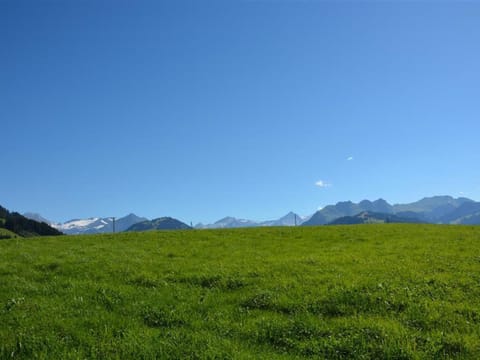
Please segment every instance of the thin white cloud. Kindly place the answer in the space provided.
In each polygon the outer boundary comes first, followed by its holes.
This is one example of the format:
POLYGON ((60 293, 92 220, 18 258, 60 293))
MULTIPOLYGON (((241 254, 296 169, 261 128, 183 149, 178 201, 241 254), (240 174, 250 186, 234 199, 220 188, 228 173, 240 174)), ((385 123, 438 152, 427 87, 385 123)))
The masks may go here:
POLYGON ((354 160, 354 157, 352 156, 350 156, 345 160, 350 161, 354 160))
POLYGON ((317 186, 321 188, 326 188, 331 186, 331 184, 322 180, 318 180, 315 184, 317 186))

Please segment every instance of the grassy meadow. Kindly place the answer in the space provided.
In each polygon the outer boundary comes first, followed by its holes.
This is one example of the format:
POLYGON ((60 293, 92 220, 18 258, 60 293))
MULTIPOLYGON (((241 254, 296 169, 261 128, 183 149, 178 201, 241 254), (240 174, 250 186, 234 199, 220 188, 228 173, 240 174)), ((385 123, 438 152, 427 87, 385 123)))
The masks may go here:
MULTIPOLYGON (((7 229, 1 228, 0 229, 0 240, 14 238, 19 237, 18 235, 7 229)), ((0 219, 1 220, 3 220, 4 219, 0 219)))
POLYGON ((373 359, 480 359, 480 227, 394 224, 373 225, 173 231, 0 240, 0 359, 373 359))

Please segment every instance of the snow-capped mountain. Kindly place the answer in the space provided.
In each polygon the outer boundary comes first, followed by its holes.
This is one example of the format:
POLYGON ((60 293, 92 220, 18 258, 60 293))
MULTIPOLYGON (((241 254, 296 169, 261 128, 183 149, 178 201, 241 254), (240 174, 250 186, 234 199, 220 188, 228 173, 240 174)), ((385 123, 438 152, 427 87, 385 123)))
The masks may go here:
MULTIPOLYGON (((105 233, 113 231, 113 218, 110 217, 106 218, 93 217, 86 219, 74 219, 61 224, 52 224, 52 226, 66 234, 74 235, 79 234, 86 234, 105 233)), ((137 223, 148 220, 148 219, 136 216, 135 214, 130 214, 124 217, 116 219, 115 224, 115 231, 119 232, 127 230, 131 226, 137 223)))
POLYGON ((90 233, 94 233, 103 228, 111 222, 113 222, 111 219, 105 218, 105 220, 95 217, 94 218, 82 219, 73 219, 66 222, 62 224, 53 224, 54 227, 63 232, 67 234, 75 234, 90 233))
POLYGON ((282 217, 276 220, 265 221, 260 223, 259 222, 259 226, 292 226, 299 225, 303 222, 303 218, 301 217, 297 214, 293 212, 289 212, 289 213, 282 217))
POLYGON ((212 224, 202 225, 204 224, 198 224, 194 227, 199 228, 207 229, 220 228, 228 228, 249 227, 253 227, 258 226, 258 223, 254 221, 245 219, 240 219, 233 217, 226 217, 219 220, 212 224))
POLYGON ((240 219, 233 217, 227 217, 223 218, 212 224, 205 225, 200 223, 195 226, 195 228, 200 229, 228 228, 252 227, 267 226, 291 226, 300 225, 306 219, 292 212, 290 212, 284 216, 280 218, 275 220, 261 221, 257 221, 245 219, 240 219))

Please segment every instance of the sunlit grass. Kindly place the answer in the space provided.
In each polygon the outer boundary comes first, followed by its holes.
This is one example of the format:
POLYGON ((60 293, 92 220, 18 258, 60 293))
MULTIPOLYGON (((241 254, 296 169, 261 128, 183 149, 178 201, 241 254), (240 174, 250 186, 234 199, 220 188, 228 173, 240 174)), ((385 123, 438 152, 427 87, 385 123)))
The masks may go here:
MULTIPOLYGON (((8 239, 13 238, 19 237, 18 236, 18 235, 7 229, 1 228, 0 229, 0 240, 8 239)), ((5 219, 0 219, 0 221, 4 220, 5 219)))
POLYGON ((98 358, 175 359, 192 358, 245 359, 334 358, 383 359, 480 358, 480 227, 391 224, 305 228, 270 228, 159 232, 5 240, 0 243, 0 358, 98 358))

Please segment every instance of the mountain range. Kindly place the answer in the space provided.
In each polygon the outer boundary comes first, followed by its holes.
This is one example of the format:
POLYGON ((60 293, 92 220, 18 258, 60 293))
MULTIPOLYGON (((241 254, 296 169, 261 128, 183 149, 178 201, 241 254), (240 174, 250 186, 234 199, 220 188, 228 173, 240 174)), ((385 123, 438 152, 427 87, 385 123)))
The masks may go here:
POLYGON ((290 212, 284 216, 280 218, 275 220, 261 221, 261 222, 252 220, 235 218, 236 217, 226 217, 219 220, 212 224, 205 225, 201 223, 195 225, 195 228, 200 229, 227 228, 255 227, 270 226, 292 226, 299 225, 306 219, 293 212, 290 212))
MULTIPOLYGON (((418 222, 448 224, 480 224, 480 203, 464 197, 456 198, 449 196, 435 196, 424 198, 415 202, 404 204, 389 204, 385 199, 379 199, 374 201, 364 200, 357 203, 346 201, 326 206, 308 217, 302 217, 292 211, 278 219, 263 221, 225 217, 211 224, 195 224, 196 229, 232 228, 247 227, 278 226, 293 226, 297 225, 308 226, 373 222, 418 222)), ((36 213, 24 213, 25 217, 50 225, 57 230, 66 234, 83 234, 106 233, 113 231, 113 219, 96 217, 85 219, 74 219, 61 224, 51 222, 36 213)), ((115 228, 116 232, 127 231, 141 231, 159 229, 187 229, 191 227, 176 219, 164 217, 151 220, 132 214, 116 219, 115 228)))
MULTIPOLYGON (((113 217, 107 217, 103 218, 95 217, 84 219, 73 219, 61 224, 55 223, 51 223, 51 226, 66 234, 73 235, 85 234, 108 233, 113 232, 113 217)), ((133 225, 148 220, 144 217, 140 217, 134 214, 130 214, 126 216, 115 220, 115 231, 120 232, 125 231, 133 225)), ((28 212, 25 216, 31 215, 28 212)), ((37 213, 36 216, 42 218, 37 213)))
MULTIPOLYGON (((85 219, 74 219, 61 223, 54 223, 44 218, 40 215, 36 213, 25 213, 24 216, 36 221, 42 221, 50 225, 54 228, 64 233, 69 235, 92 234, 109 233, 113 232, 113 217, 93 217, 85 219)), ((165 217, 149 220, 144 217, 140 217, 132 213, 121 218, 115 219, 115 232, 132 231, 163 230, 182 229, 189 229, 190 226, 176 219, 169 217, 165 217)))
POLYGON ((407 204, 398 204, 392 205, 382 199, 374 201, 364 200, 359 203, 354 203, 350 201, 340 202, 335 205, 330 205, 318 211, 307 221, 302 224, 303 226, 322 225, 328 224, 342 217, 355 216, 363 212, 372 212, 386 214, 392 214, 403 219, 409 219, 413 222, 423 222, 445 224, 480 224, 480 203, 466 198, 454 198, 450 196, 435 196, 433 197, 427 197, 415 202, 407 204))
POLYGON ((271 226, 292 226, 296 225, 309 226, 346 223, 383 222, 397 222, 451 224, 480 224, 480 203, 464 197, 456 198, 449 196, 435 196, 424 198, 415 202, 403 204, 391 204, 382 198, 374 201, 364 200, 357 203, 346 201, 324 207, 310 216, 302 217, 292 212, 279 219, 261 222, 248 219, 240 219, 233 217, 225 217, 212 224, 205 225, 200 223, 194 227, 199 229, 271 226))

